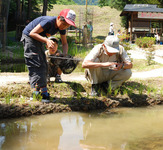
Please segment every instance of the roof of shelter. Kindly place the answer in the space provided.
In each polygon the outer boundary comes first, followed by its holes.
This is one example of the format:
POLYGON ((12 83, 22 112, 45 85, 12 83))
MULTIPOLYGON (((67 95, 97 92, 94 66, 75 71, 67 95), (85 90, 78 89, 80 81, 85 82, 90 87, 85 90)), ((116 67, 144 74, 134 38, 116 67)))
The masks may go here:
POLYGON ((124 16, 125 15, 129 12, 156 12, 163 13, 163 8, 157 8, 157 5, 145 4, 126 4, 123 10, 120 15, 120 16, 124 16))

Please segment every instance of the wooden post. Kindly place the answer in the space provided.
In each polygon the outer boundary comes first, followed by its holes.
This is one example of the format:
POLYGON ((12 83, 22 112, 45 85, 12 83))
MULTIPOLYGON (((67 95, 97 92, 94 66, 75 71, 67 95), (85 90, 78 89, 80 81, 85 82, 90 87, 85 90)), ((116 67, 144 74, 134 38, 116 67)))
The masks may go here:
POLYGON ((87 47, 87 26, 85 24, 83 31, 83 46, 86 47, 87 47))
POLYGON ((130 23, 129 21, 130 25, 130 43, 132 43, 132 33, 133 21, 133 12, 131 15, 130 23))
POLYGON ((7 32, 6 27, 7 29, 6 22, 6 18, 4 16, 3 21, 3 40, 2 38, 3 42, 2 40, 3 46, 2 47, 2 51, 5 52, 6 48, 6 33, 7 35, 6 30, 7 32))
POLYGON ((77 38, 77 29, 75 29, 76 36, 77 38))
POLYGON ((86 1, 86 23, 87 21, 87 0, 86 1))

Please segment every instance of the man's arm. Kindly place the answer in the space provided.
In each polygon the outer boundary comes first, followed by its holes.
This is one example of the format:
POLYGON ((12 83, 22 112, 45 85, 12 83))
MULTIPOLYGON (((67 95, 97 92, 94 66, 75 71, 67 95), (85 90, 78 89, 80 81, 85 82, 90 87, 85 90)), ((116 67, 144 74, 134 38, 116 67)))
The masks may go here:
POLYGON ((95 62, 88 60, 84 60, 82 64, 82 67, 85 68, 90 68, 88 69, 93 68, 104 67, 108 67, 113 65, 117 65, 119 63, 115 62, 95 62))
POLYGON ((123 65, 123 69, 131 69, 133 66, 132 62, 124 62, 123 65))
POLYGON ((66 55, 68 52, 68 45, 66 35, 59 35, 61 36, 62 46, 63 50, 63 54, 66 55))
POLYGON ((124 48, 124 46, 123 48, 122 45, 120 50, 122 50, 121 53, 122 51, 121 56, 121 58, 123 62, 122 65, 123 65, 122 68, 125 69, 130 69, 134 66, 133 65, 130 58, 124 48))
POLYGON ((41 42, 46 43, 48 49, 51 49, 49 48, 53 49, 54 47, 54 41, 50 40, 45 37, 41 36, 39 33, 43 32, 44 30, 40 24, 38 24, 29 34, 29 36, 36 40, 41 42))

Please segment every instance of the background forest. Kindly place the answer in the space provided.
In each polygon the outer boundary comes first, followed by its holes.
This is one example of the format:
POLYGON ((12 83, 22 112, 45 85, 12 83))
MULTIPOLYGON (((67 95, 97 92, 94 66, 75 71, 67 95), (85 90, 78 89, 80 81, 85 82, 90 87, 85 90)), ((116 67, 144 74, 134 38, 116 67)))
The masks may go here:
MULTIPOLYGON (((10 0, 9 14, 8 19, 8 31, 12 31, 16 29, 16 25, 18 24, 22 24, 21 25, 28 23, 26 22, 32 20, 35 18, 41 15, 47 15, 47 12, 53 9, 53 10, 57 8, 55 7, 59 5, 84 5, 95 6, 102 8, 105 6, 110 6, 108 7, 114 8, 120 11, 122 11, 125 5, 128 4, 155 4, 159 6, 157 7, 163 7, 163 0, 10 0)), ((121 22, 122 27, 125 27, 125 18, 122 17, 121 22)), ((74 6, 72 7, 75 8, 74 6)), ((102 15, 101 18, 103 17, 102 15)))

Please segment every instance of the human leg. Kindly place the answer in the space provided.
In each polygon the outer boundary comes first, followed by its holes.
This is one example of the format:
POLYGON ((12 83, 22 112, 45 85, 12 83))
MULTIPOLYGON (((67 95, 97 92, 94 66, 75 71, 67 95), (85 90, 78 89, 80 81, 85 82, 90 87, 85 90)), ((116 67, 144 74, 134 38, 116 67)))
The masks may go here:
POLYGON ((113 90, 114 90, 120 86, 131 77, 132 74, 131 69, 122 69, 118 71, 111 71, 110 76, 111 80, 107 82, 109 83, 107 84, 111 84, 112 91, 113 90))
POLYGON ((49 94, 47 90, 47 72, 42 67, 40 68, 29 68, 29 78, 30 84, 34 94, 41 94, 44 99, 49 99, 49 94), (35 92, 36 91, 38 92, 35 92))
MULTIPOLYGON (((32 89, 35 94, 40 92, 40 89, 46 87, 47 89, 47 72, 48 70, 46 58, 43 45, 42 43, 35 40, 23 34, 22 39, 24 46, 24 50, 25 62, 28 68, 29 72, 29 78, 30 84, 32 89)), ((41 94, 45 94, 46 96, 46 92, 42 92, 42 90, 41 89, 41 94)))
MULTIPOLYGON (((104 68, 98 67, 100 68, 86 69, 85 72, 85 78, 91 82, 92 86, 91 95, 96 95, 94 96, 100 95, 101 91, 106 91, 106 89, 104 89, 108 87, 103 88, 104 83, 103 85, 103 83, 108 81, 109 79, 110 81, 110 70, 106 68, 104 68)), ((97 62, 100 60, 98 59, 94 60, 97 62)))
POLYGON ((62 72, 60 68, 58 66, 57 71, 57 73, 55 77, 55 82, 57 83, 61 83, 62 81, 61 76, 62 72))

